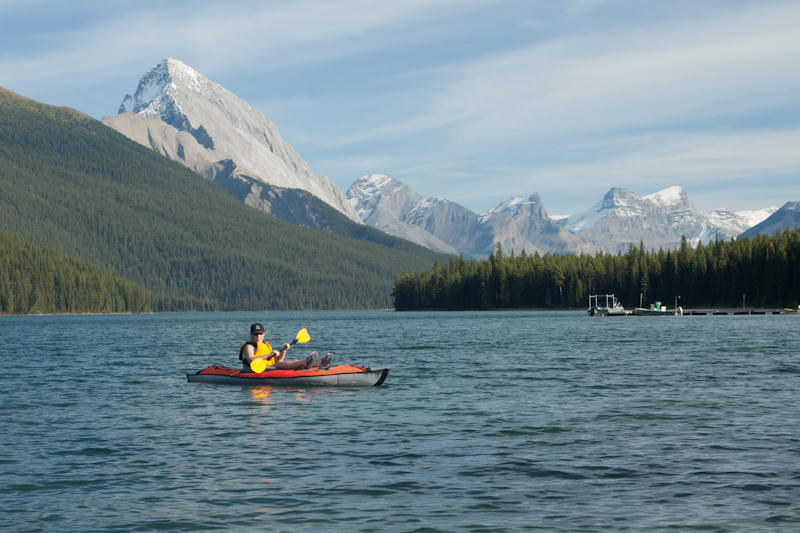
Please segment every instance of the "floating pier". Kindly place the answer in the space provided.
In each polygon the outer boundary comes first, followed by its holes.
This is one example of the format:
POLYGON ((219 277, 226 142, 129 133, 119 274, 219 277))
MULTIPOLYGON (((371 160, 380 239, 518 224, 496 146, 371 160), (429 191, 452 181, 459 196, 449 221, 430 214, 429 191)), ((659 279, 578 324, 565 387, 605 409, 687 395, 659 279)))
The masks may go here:
POLYGON ((703 316, 707 315, 720 316, 726 315, 741 316, 794 314, 800 317, 800 309, 788 308, 779 309, 765 308, 707 308, 685 309, 679 306, 669 309, 660 302, 656 302, 648 308, 638 307, 632 310, 624 308, 614 294, 590 295, 588 312, 589 316, 703 316))

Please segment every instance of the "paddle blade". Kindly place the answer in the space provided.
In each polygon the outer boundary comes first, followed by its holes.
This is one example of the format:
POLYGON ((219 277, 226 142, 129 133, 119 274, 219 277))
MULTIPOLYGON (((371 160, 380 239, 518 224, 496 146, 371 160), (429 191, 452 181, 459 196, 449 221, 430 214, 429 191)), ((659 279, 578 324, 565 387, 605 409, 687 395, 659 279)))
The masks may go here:
POLYGON ((250 363, 250 367, 253 372, 258 373, 264 372, 267 365, 266 360, 259 358, 254 360, 250 363))
POLYGON ((298 333, 295 340, 294 340, 292 344, 297 343, 305 343, 309 341, 310 340, 310 336, 307 331, 305 327, 298 332, 298 333))

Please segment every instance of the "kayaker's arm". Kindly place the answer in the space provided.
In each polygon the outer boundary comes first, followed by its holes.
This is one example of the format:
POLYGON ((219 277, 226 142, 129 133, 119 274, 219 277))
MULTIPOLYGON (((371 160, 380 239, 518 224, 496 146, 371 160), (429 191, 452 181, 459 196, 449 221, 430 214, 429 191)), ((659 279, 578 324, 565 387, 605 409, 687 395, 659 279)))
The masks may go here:
POLYGON ((284 343, 283 347, 280 352, 275 351, 276 355, 276 361, 282 361, 284 358, 286 353, 289 349, 290 348, 290 344, 286 343, 284 343))
POLYGON ((244 362, 246 367, 250 367, 249 366, 255 358, 254 356, 255 350, 253 346, 249 344, 245 344, 242 354, 242 358, 244 362))

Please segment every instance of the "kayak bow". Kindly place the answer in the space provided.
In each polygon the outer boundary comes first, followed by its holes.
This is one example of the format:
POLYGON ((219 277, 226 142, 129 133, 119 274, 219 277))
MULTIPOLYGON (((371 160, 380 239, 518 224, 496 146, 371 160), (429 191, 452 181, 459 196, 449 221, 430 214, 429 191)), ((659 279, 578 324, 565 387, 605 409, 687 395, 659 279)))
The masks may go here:
POLYGON ((337 365, 326 368, 317 368, 297 370, 278 369, 265 371, 260 373, 218 365, 214 365, 201 370, 195 373, 187 373, 187 382, 239 384, 254 385, 281 385, 352 386, 379 386, 384 382, 389 372, 389 368, 377 369, 348 365, 337 365))

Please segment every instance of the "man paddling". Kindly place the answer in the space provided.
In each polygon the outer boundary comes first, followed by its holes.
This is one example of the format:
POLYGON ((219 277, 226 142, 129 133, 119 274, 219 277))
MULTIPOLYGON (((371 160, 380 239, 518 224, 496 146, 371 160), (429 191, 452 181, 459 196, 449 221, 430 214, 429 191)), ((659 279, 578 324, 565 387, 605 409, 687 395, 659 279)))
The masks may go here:
POLYGON ((239 358, 242 362, 244 369, 249 370, 253 361, 257 359, 265 359, 267 370, 276 369, 305 369, 329 365, 331 357, 328 353, 320 363, 316 361, 316 352, 312 352, 305 360, 284 361, 284 357, 290 347, 290 343, 285 343, 280 351, 273 350, 270 344, 264 340, 265 332, 264 326, 260 323, 253 323, 250 328, 250 340, 241 345, 239 351, 239 358))

